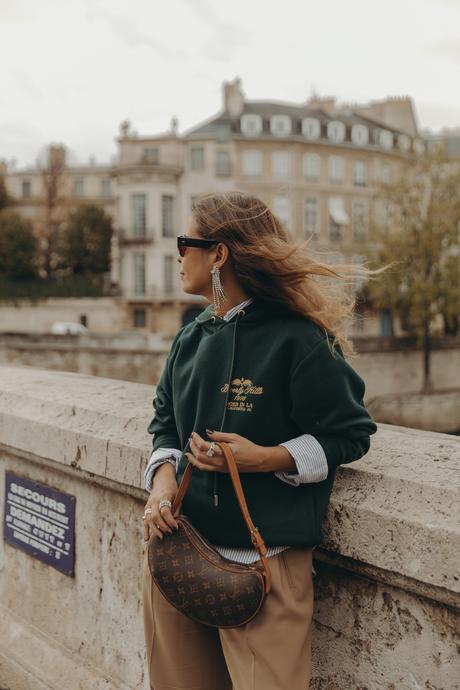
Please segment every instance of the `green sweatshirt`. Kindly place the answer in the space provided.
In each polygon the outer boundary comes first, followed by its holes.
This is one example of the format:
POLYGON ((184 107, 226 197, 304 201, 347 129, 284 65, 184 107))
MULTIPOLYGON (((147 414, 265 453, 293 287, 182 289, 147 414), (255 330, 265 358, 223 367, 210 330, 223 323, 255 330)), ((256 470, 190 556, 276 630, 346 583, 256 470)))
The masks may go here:
MULTIPOLYGON (((262 446, 272 446, 305 433, 312 434, 324 449, 329 469, 327 478, 323 481, 292 486, 276 477, 273 472, 241 472, 240 476, 251 516, 268 546, 317 546, 322 540, 321 525, 327 509, 337 466, 360 459, 370 448, 370 437, 378 428, 363 404, 364 381, 345 359, 339 345, 332 349, 332 336, 308 318, 256 297, 252 302, 228 321, 213 316, 211 304, 192 322, 181 328, 175 337, 153 401, 155 413, 147 431, 154 435, 152 448, 180 448, 187 453, 188 438, 193 430, 207 440, 206 428, 239 434, 262 446)), ((182 511, 202 534, 214 544, 241 547, 252 547, 251 541, 228 474, 202 471, 194 468, 190 484, 182 504, 182 511)), ((180 481, 188 461, 183 453, 177 475, 180 481)))

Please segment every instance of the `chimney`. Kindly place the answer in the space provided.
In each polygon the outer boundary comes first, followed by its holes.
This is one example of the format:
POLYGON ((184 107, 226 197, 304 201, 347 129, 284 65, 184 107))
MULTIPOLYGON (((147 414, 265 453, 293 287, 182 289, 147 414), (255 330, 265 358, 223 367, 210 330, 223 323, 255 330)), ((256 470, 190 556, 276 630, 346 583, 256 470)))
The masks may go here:
POLYGON ((224 111, 228 113, 232 117, 239 117, 243 111, 244 105, 244 94, 242 89, 241 78, 237 77, 231 82, 223 82, 223 103, 224 111))
POLYGON ((60 144, 50 144, 48 152, 48 163, 49 167, 65 168, 66 164, 66 150, 64 146, 60 144))
POLYGON ((307 108, 316 109, 320 109, 331 115, 336 111, 336 101, 335 97, 330 96, 326 96, 322 97, 315 94, 308 99, 306 104, 307 108))

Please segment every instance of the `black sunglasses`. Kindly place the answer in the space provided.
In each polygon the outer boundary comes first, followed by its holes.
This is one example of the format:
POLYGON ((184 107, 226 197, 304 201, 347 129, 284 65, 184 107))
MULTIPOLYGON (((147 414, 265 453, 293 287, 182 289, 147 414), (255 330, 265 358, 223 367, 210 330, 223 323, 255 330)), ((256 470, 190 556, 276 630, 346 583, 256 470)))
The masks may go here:
POLYGON ((203 239, 193 238, 183 235, 177 236, 177 244, 178 252, 182 258, 185 254, 187 247, 210 248, 219 242, 217 240, 203 239))

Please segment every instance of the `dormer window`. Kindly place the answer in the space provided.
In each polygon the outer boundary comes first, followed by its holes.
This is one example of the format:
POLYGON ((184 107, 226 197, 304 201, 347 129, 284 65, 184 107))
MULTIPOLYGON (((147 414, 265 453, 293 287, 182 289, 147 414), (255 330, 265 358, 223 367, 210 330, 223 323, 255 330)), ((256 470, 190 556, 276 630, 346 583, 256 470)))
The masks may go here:
POLYGON ((291 120, 289 116, 285 115, 275 115, 270 118, 270 130, 273 135, 278 136, 287 136, 291 134, 291 120))
POLYGON ((393 146, 393 135, 391 131, 387 130, 381 130, 379 136, 379 142, 381 147, 387 150, 391 149, 393 146))
POLYGON ((345 126, 343 122, 337 121, 330 121, 327 126, 327 135, 330 140, 335 143, 339 143, 344 141, 345 137, 345 126))
POLYGON ((368 128, 364 125, 360 124, 356 124, 352 126, 351 134, 351 138, 353 143, 358 146, 364 146, 368 144, 369 138, 369 132, 368 128))
POLYGON ((319 120, 315 118, 304 118, 302 121, 302 133, 304 137, 310 140, 315 140, 319 139, 321 131, 321 126, 319 120))
POLYGON ((400 134, 398 137, 398 145, 401 151, 407 153, 410 149, 411 144, 411 140, 409 136, 405 134, 400 134))
POLYGON ((246 114, 241 117, 240 124, 242 133, 248 136, 255 136, 259 135, 262 131, 262 119, 260 115, 254 114, 246 114))

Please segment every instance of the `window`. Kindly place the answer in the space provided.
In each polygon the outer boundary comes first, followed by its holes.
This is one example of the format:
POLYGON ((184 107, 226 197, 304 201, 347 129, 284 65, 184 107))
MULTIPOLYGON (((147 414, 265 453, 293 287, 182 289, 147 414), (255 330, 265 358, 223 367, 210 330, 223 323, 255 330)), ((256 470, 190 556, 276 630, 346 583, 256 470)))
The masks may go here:
POLYGON ((159 164, 159 151, 158 147, 144 147, 142 157, 142 162, 152 164, 159 164))
POLYGON ((424 143, 421 139, 417 138, 413 140, 413 147, 414 151, 417 155, 421 155, 423 154, 425 150, 425 145, 424 143))
POLYGON ((74 179, 74 194, 77 196, 83 196, 84 194, 84 179, 80 177, 74 179))
POLYGON ((165 294, 172 294, 174 290, 174 256, 170 255, 164 255, 163 259, 164 271, 164 290, 165 294))
POLYGON ((288 197, 282 195, 278 195, 274 197, 273 204, 273 210, 274 214, 278 217, 281 222, 287 226, 291 225, 290 224, 290 210, 289 201, 288 197))
POLYGON ((361 160, 356 160, 354 166, 354 186, 366 186, 367 182, 367 167, 365 161, 361 160))
POLYGON ((253 114, 246 114, 241 117, 240 124, 242 133, 249 136, 254 135, 259 135, 262 131, 262 119, 259 115, 253 114))
POLYGON ((135 295, 145 295, 146 280, 145 269, 145 253, 133 253, 134 277, 134 291, 135 295))
POLYGON ((319 120, 315 118, 304 118, 302 121, 302 133, 304 137, 310 140, 315 140, 320 137, 321 129, 321 125, 319 120))
POLYGON ((319 232, 319 214, 318 199, 315 197, 310 197, 305 200, 304 211, 304 221, 305 235, 308 236, 317 237, 319 232))
POLYGON ((390 166, 386 164, 383 164, 381 168, 381 179, 384 184, 391 184, 392 179, 392 175, 390 166))
POLYGON ((329 178, 330 182, 338 183, 342 183, 344 178, 344 159, 339 156, 329 156, 329 178))
POLYGON ((246 176, 257 176, 261 175, 262 169, 262 156, 260 151, 256 150, 248 150, 243 152, 243 174, 246 176))
POLYGON ((315 153, 306 153, 303 158, 303 173, 306 180, 313 181, 318 181, 320 176, 320 156, 315 153))
POLYGON ((342 122, 338 121, 330 121, 327 126, 327 135, 330 140, 336 143, 339 143, 345 140, 345 126, 342 122))
POLYGON ((231 173, 230 159, 230 155, 228 151, 222 150, 217 150, 215 162, 216 166, 216 175, 221 176, 229 176, 231 173))
POLYGON ((270 130, 273 135, 278 136, 288 136, 291 132, 291 120, 289 116, 285 115, 275 115, 270 118, 270 130))
POLYGON ((362 241, 366 239, 368 227, 368 221, 369 207, 367 199, 354 199, 352 205, 352 215, 353 239, 357 241, 362 241))
POLYGON ((134 194, 131 196, 132 210, 132 217, 133 237, 144 237, 146 234, 146 194, 134 194))
POLYGON ((29 180, 23 180, 22 183, 22 198, 30 198, 31 196, 31 181, 29 180))
POLYGON ((205 165, 204 164, 204 147, 192 147, 190 150, 190 166, 191 170, 196 171, 200 171, 204 170, 205 165))
POLYGON ((291 161, 289 152, 280 151, 276 151, 272 153, 272 174, 275 179, 288 179, 290 175, 290 165, 291 161))
POLYGON ((163 237, 174 237, 174 196, 164 195, 162 197, 162 231, 163 237))
POLYGON ((338 241, 342 240, 342 228, 349 223, 349 218, 344 207, 344 202, 342 197, 330 197, 328 201, 329 219, 329 236, 332 241, 338 241))
POLYGON ((360 124, 356 124, 352 126, 351 135, 352 142, 356 145, 360 146, 364 146, 368 144, 369 138, 369 132, 368 128, 364 125, 360 124))
POLYGON ((144 328, 146 325, 146 310, 144 309, 138 308, 133 310, 133 326, 137 328, 144 328))
POLYGON ((339 224, 335 222, 333 218, 330 218, 329 227, 329 237, 331 241, 341 241, 342 239, 342 226, 339 224))
POLYGON ((392 148, 393 146, 393 135, 391 131, 385 130, 381 130, 379 136, 379 143, 382 148, 387 149, 387 150, 392 148))
POLYGON ((111 180, 109 179, 102 179, 100 183, 100 193, 102 197, 110 197, 111 195, 111 180))
POLYGON ((401 150, 406 153, 410 150, 411 144, 411 140, 409 136, 405 134, 400 134, 398 137, 398 144, 401 150))

